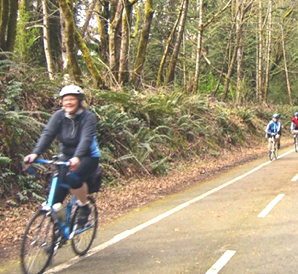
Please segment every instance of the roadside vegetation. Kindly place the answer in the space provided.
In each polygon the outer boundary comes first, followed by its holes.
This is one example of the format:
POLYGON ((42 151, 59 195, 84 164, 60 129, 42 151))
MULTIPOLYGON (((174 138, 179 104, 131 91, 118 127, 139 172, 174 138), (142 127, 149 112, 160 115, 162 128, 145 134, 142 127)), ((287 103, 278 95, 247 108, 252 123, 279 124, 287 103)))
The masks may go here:
MULTIPOLYGON (((211 156, 215 159, 225 149, 233 150, 241 147, 249 147, 253 142, 264 142, 264 129, 274 111, 280 113, 287 133, 290 119, 296 108, 285 105, 272 107, 264 105, 260 106, 251 104, 241 105, 235 105, 232 101, 227 103, 210 99, 207 95, 195 94, 188 94, 184 90, 164 88, 156 89, 150 87, 141 93, 135 90, 129 90, 120 92, 107 90, 97 90, 90 87, 85 89, 87 102, 98 118, 98 138, 102 154, 103 180, 103 185, 116 185, 130 178, 140 178, 147 175, 164 176, 168 174, 169 169, 183 161, 190 161, 197 157, 202 158, 211 156)), ((45 180, 50 171, 46 169, 39 169, 38 178, 34 178, 22 171, 23 167, 22 162, 23 156, 30 152, 50 114, 61 106, 57 97, 59 86, 45 78, 43 74, 33 68, 25 67, 18 65, 12 74, 6 72, 5 77, 1 77, 0 114, 0 126, 1 134, 0 147, 1 151, 0 156, 1 169, 0 180, 0 195, 2 200, 14 205, 28 201, 45 199, 47 182, 45 180)), ((54 144, 44 157, 52 157, 57 151, 57 144, 54 144)))

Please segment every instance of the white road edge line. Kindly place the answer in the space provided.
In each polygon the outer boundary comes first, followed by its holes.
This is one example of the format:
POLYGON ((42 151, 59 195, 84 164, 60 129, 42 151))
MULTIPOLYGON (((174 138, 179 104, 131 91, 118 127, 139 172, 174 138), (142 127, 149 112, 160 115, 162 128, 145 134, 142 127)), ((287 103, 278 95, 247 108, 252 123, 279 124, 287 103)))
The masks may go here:
MULTIPOLYGON (((110 240, 100 245, 95 247, 88 251, 86 255, 82 256, 77 256, 64 263, 52 268, 45 272, 45 274, 56 273, 73 265, 79 262, 112 245, 126 238, 147 227, 162 220, 171 215, 196 202, 201 200, 206 197, 232 184, 257 171, 267 165, 273 162, 267 161, 242 175, 237 177, 230 181, 223 184, 218 187, 211 190, 189 201, 179 205, 171 210, 168 211, 144 223, 129 230, 123 232, 115 236, 110 240)), ((293 152, 292 150, 278 156, 281 158, 293 152)))
POLYGON ((273 208, 285 195, 286 194, 280 194, 276 196, 266 207, 261 213, 259 213, 258 217, 261 218, 263 218, 267 216, 267 215, 273 208))
POLYGON ((298 174, 296 174, 291 180, 292 182, 296 182, 298 179, 298 174))
POLYGON ((217 274, 227 263, 234 255, 237 252, 233 250, 227 250, 216 262, 205 274, 217 274))

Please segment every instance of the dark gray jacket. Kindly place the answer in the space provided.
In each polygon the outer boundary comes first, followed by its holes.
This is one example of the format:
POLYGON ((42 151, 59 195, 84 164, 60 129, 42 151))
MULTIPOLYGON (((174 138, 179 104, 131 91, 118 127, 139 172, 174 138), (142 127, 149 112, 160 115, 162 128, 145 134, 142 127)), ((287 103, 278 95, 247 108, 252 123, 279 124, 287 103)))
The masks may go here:
POLYGON ((100 152, 98 146, 96 135, 96 123, 97 125, 96 116, 92 112, 85 110, 80 114, 73 119, 67 118, 64 110, 57 110, 49 120, 40 137, 32 153, 35 153, 39 155, 46 151, 56 137, 60 141, 59 148, 59 152, 69 157, 76 157, 80 158, 88 156, 91 157, 100 157, 100 152))

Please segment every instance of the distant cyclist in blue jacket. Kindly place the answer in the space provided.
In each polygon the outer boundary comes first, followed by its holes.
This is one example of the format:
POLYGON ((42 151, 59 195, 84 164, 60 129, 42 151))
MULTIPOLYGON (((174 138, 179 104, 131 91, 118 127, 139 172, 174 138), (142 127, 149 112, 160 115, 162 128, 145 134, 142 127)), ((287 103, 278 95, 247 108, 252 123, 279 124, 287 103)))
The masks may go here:
POLYGON ((280 149, 280 145, 281 133, 282 128, 281 123, 279 118, 280 118, 279 114, 276 113, 272 115, 272 120, 268 123, 265 131, 266 133, 266 139, 267 137, 269 142, 269 138, 273 135, 275 135, 275 138, 277 143, 278 149, 280 149))

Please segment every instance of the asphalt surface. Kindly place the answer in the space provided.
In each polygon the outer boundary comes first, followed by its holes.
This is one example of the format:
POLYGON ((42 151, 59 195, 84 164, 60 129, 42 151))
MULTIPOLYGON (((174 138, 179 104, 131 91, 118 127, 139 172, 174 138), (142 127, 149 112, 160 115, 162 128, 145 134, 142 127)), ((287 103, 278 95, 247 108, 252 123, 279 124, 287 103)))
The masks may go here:
MULTIPOLYGON (((209 181, 204 182, 184 192, 169 197, 136 210, 99 229, 97 237, 89 253, 83 257, 76 257, 68 245, 60 249, 46 273, 81 274, 101 273, 106 274, 161 274, 202 273, 241 274, 245 273, 262 274, 298 273, 298 175, 298 154, 291 149, 282 151, 279 159, 270 163, 266 157, 238 167, 209 181)), ((17 261, 12 268, 6 269, 7 273, 21 273, 17 261)))

